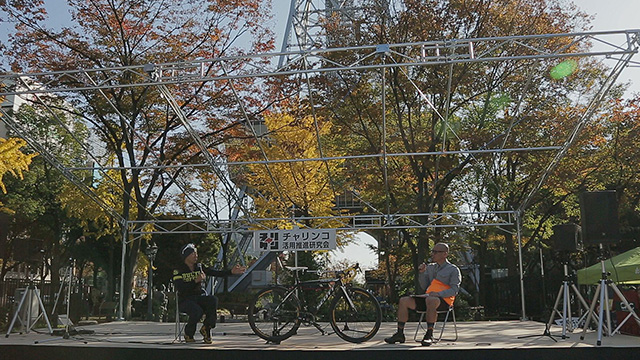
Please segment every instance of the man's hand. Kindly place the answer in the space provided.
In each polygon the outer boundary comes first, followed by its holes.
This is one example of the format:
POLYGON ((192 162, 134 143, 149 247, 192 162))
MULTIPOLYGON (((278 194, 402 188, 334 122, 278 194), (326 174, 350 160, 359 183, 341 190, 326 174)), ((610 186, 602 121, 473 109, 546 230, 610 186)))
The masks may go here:
POLYGON ((198 276, 195 281, 197 282, 195 283, 199 283, 206 279, 206 274, 202 271, 201 270, 198 276))
POLYGON ((235 275, 241 274, 245 272, 246 271, 246 267, 245 266, 241 266, 238 264, 237 264, 231 269, 231 273, 235 275))
POLYGON ((427 265, 425 263, 421 263, 418 267, 418 271, 421 273, 423 273, 426 269, 427 265))

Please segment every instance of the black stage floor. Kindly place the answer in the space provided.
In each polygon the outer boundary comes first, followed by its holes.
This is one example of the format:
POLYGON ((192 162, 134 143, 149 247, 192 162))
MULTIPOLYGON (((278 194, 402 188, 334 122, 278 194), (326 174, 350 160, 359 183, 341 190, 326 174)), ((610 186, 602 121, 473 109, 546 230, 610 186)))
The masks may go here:
POLYGON ((640 337, 617 334, 610 337, 603 337, 601 346, 596 346, 597 332, 587 331, 585 339, 580 341, 581 329, 577 329, 562 340, 560 327, 552 327, 551 333, 556 342, 548 336, 544 336, 545 324, 531 321, 480 321, 458 323, 459 340, 454 342, 443 341, 430 347, 423 347, 412 338, 417 323, 408 323, 405 332, 408 342, 393 345, 385 344, 383 339, 395 332, 395 323, 383 323, 379 332, 371 341, 361 344, 354 344, 343 341, 334 334, 322 335, 314 328, 302 327, 296 335, 278 345, 268 344, 253 334, 247 323, 220 323, 213 334, 214 344, 203 344, 197 335, 198 344, 174 343, 174 323, 133 322, 115 322, 74 328, 78 330, 94 330, 94 335, 75 335, 68 339, 34 331, 27 334, 14 333, 0 339, 0 360, 60 359, 85 360, 120 359, 151 360, 176 359, 307 360, 321 359, 340 360, 371 360, 375 359, 396 360, 428 359, 465 360, 469 359, 560 360, 580 359, 589 360, 599 359, 616 360, 640 358, 640 337))

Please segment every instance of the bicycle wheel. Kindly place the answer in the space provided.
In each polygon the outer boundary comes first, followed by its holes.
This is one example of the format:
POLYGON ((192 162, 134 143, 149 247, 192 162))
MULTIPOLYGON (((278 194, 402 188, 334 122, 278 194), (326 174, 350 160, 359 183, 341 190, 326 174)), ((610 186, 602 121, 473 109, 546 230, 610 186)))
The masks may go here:
POLYGON ((287 294, 287 289, 280 287, 272 287, 259 292, 249 308, 249 314, 248 318, 250 326, 256 335, 268 341, 277 343, 290 337, 296 332, 300 325, 300 303, 298 299, 294 294, 290 294, 285 298, 287 294))
POLYGON ((379 329, 381 322, 382 314, 380 306, 376 298, 366 290, 359 288, 347 288, 348 300, 344 293, 337 294, 331 305, 330 312, 330 322, 333 329, 340 338, 353 343, 359 343, 367 341, 374 337, 379 329))

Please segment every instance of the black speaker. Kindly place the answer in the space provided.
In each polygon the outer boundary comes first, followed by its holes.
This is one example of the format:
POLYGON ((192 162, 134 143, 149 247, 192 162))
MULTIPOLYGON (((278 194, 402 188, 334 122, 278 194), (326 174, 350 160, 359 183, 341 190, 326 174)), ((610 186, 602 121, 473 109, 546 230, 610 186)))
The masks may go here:
POLYGON ((582 224, 582 238, 585 245, 592 245, 618 243, 620 239, 618 217, 618 208, 616 192, 612 190, 610 191, 584 192, 580 194, 581 226, 582 224))
POLYGON ((553 226, 553 233, 552 238, 554 242, 554 250, 558 251, 571 252, 578 252, 583 250, 583 247, 581 234, 581 230, 579 226, 575 224, 562 224, 553 226))

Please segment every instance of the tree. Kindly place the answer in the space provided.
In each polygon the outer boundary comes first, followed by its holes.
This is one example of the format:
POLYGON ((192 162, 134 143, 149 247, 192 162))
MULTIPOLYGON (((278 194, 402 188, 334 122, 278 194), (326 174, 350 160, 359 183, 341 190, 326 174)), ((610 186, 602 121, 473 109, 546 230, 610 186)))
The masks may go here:
MULTIPOLYGON (((11 236, 12 242, 21 241, 25 238, 42 239, 47 261, 42 264, 43 276, 59 273, 59 269, 66 264, 75 241, 82 235, 76 221, 64 212, 59 196, 64 186, 65 179, 60 172, 35 153, 30 153, 28 157, 33 159, 29 172, 19 181, 8 181, 7 188, 11 190, 2 198, 5 205, 13 211, 13 231, 11 236)), ((83 166, 85 161, 83 149, 75 140, 86 138, 86 128, 75 119, 68 117, 61 111, 46 112, 34 105, 25 104, 20 107, 16 114, 12 114, 33 139, 53 152, 69 166, 83 166), (63 121, 68 129, 72 129, 71 134, 58 125, 63 121)), ((58 284, 58 278, 52 275, 52 283, 55 288, 58 284)), ((60 99, 57 99, 58 106, 62 106, 60 99)), ((3 267, 3 275, 7 268, 3 267)))
MULTIPOLYGON (((316 227, 321 222, 326 227, 332 224, 326 220, 296 220, 296 217, 327 217, 334 214, 335 193, 330 180, 331 176, 340 178, 340 161, 325 162, 320 160, 308 160, 321 158, 317 138, 323 138, 331 132, 331 124, 323 119, 317 120, 318 132, 313 116, 290 113, 272 113, 264 115, 264 123, 270 133, 254 147, 249 149, 247 156, 250 160, 259 161, 263 156, 271 161, 296 159, 300 161, 267 164, 252 164, 247 166, 246 173, 239 178, 251 188, 257 218, 282 218, 281 223, 271 224, 275 228, 289 228, 293 226, 316 227)), ((324 154, 328 156, 337 154, 324 154)))
MULTIPOLYGON (((0 137, 0 189, 5 195, 7 190, 3 180, 4 175, 8 173, 23 180, 23 171, 27 171, 31 163, 32 159, 37 154, 25 154, 19 149, 27 145, 24 140, 16 138, 9 138, 8 140, 0 137)), ((2 226, 7 226, 9 217, 14 211, 6 207, 0 200, 0 216, 7 222, 2 226)), ((0 237, 0 253, 5 254, 9 253, 7 243, 4 235, 0 237)), ((7 266, 7 262, 3 260, 0 275, 4 275, 7 266)), ((3 229, 6 234, 8 229, 3 229)))
MULTIPOLYGON (((548 111, 558 104, 559 87, 546 74, 550 61, 509 60, 500 62, 455 64, 408 67, 392 67, 386 70, 354 72, 316 79, 324 111, 321 116, 333 119, 335 130, 333 140, 351 154, 444 152, 436 156, 414 155, 384 159, 374 158, 346 168, 345 173, 366 201, 382 211, 394 213, 432 213, 455 212, 472 205, 460 193, 476 187, 468 184, 468 180, 484 182, 487 186, 486 173, 507 171, 509 163, 519 164, 519 158, 482 156, 474 156, 456 153, 460 150, 481 148, 489 146, 535 144, 545 136, 527 130, 526 124, 543 115, 551 122, 559 121, 536 109, 542 103, 548 111), (504 138, 512 122, 523 135, 504 138), (479 169, 485 173, 482 179, 476 179, 470 174, 479 169), (382 122, 383 114, 386 121, 386 129, 382 122)), ((358 37, 332 36, 338 46, 365 44, 410 43, 418 41, 475 38, 523 34, 563 33, 582 28, 586 23, 586 16, 571 6, 564 6, 561 2, 540 0, 523 3, 519 1, 407 1, 393 2, 394 7, 388 7, 388 2, 360 1, 369 21, 363 23, 358 37)), ((410 250, 413 269, 425 259, 432 243, 443 241, 458 243, 453 249, 467 248, 464 240, 457 233, 440 228, 424 229, 404 231, 404 243, 410 250)), ((512 207, 522 196, 502 200, 497 203, 483 203, 487 198, 497 195, 484 193, 480 209, 499 210, 512 207)), ((595 74, 582 80, 571 79, 569 86, 578 87, 594 78, 595 74)), ((379 64, 393 63, 392 56, 380 53, 379 64)), ((507 258, 515 264, 516 252, 509 247, 507 258)), ((435 225, 453 225, 448 219, 435 219, 435 225)), ((539 164, 529 173, 532 180, 541 169, 539 164)), ((376 237, 379 241, 394 235, 378 233, 376 237)), ((568 46, 562 40, 550 46, 568 46)), ((522 167, 517 167, 519 179, 522 167)))
POLYGON ((2 180, 5 174, 9 173, 15 177, 22 179, 23 177, 23 171, 28 171, 30 165, 32 160, 37 154, 34 153, 30 154, 25 154, 19 150, 27 144, 24 140, 17 138, 12 138, 6 139, 0 138, 0 189, 6 194, 6 188, 2 180))
MULTIPOLYGON (((205 2, 181 1, 168 1, 68 0, 73 25, 56 30, 46 25, 46 11, 41 0, 22 0, 3 4, 1 8, 16 25, 16 31, 7 47, 12 69, 17 72, 43 72, 82 68, 102 68, 172 62, 237 55, 245 52, 234 44, 243 37, 251 37, 249 51, 266 51, 274 46, 268 26, 268 2, 255 1, 215 0, 205 2)), ((179 114, 167 111, 166 101, 156 89, 148 87, 118 87, 100 91, 69 94, 66 99, 106 146, 108 152, 114 155, 120 171, 117 178, 121 216, 125 221, 151 219, 155 212, 170 204, 165 197, 176 184, 177 176, 185 176, 187 183, 197 175, 183 168, 171 171, 158 166, 205 162, 206 158, 194 144, 194 140, 181 124, 179 114)), ((235 115, 239 112, 229 83, 211 84, 186 84, 167 87, 179 100, 178 105, 206 144, 207 150, 217 156, 222 156, 220 145, 232 138, 247 135, 235 115)), ((143 239, 135 237, 128 248, 124 295, 130 293, 135 268, 143 239)), ((116 85, 137 81, 129 71, 112 78, 106 73, 104 78, 94 80, 116 85)), ((251 84, 251 80, 234 84, 242 97, 242 88, 251 84)), ((130 311, 130 297, 126 296, 125 317, 130 311)), ((205 72, 218 70, 213 63, 205 72)))

